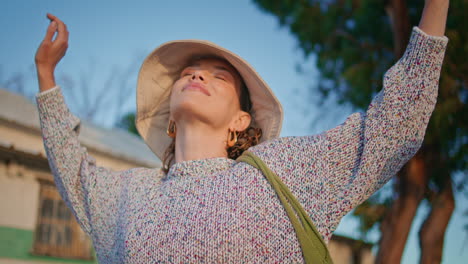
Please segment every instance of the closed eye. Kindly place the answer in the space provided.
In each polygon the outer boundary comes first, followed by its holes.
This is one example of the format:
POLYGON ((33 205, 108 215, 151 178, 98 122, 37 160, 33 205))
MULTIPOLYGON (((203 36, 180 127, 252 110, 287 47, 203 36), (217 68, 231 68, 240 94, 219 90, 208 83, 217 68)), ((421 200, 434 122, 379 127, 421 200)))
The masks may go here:
POLYGON ((188 70, 185 70, 181 72, 180 76, 181 78, 184 77, 192 75, 192 72, 188 70))

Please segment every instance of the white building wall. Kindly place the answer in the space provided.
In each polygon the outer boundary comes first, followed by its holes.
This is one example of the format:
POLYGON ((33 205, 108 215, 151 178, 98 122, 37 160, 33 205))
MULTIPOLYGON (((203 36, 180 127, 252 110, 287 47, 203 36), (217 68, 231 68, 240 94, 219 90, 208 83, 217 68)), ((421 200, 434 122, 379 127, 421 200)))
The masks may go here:
POLYGON ((24 229, 29 230, 34 230, 36 223, 39 198, 39 184, 36 179, 32 177, 31 173, 16 164, 11 164, 0 163, 0 213, 0 226, 24 229))

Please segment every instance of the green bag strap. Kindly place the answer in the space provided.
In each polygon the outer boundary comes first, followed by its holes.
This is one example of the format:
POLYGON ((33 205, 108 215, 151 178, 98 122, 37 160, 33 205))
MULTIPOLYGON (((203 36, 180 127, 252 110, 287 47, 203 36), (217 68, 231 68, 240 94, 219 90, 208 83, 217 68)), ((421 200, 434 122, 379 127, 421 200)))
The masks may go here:
POLYGON ((328 249, 320 234, 316 229, 308 215, 289 189, 274 172, 270 170, 266 164, 257 156, 251 152, 245 150, 242 155, 236 160, 239 162, 245 162, 262 171, 264 175, 274 189, 287 213, 290 220, 295 230, 299 243, 300 243, 305 263, 332 263, 332 260, 328 251, 328 249))

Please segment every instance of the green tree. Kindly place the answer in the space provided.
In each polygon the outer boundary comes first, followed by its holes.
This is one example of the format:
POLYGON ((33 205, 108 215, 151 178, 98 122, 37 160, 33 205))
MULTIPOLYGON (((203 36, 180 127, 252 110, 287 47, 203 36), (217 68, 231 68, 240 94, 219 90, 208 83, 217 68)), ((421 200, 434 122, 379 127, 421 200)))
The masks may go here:
POLYGON ((138 132, 135 123, 136 114, 132 112, 129 112, 122 116, 120 120, 117 122, 116 127, 117 127, 121 128, 129 132, 138 136, 140 136, 138 132))
MULTIPOLYGON (((376 224, 380 225, 381 234, 377 263, 399 263, 403 252, 413 219, 421 202, 426 199, 432 207, 420 229, 421 263, 441 263, 445 230, 455 207, 454 190, 466 192, 466 186, 468 171, 468 117, 467 113, 468 89, 468 17, 465 12, 468 8, 468 0, 451 0, 446 33, 450 40, 441 75, 438 102, 429 124, 424 143, 421 149, 398 174, 394 186, 394 194, 386 197, 373 197, 355 210, 355 214, 359 216, 364 232, 376 224), (463 175, 456 179, 455 175, 463 175)), ((417 25, 424 5, 424 0, 389 0, 385 1, 367 0, 329 0, 325 1, 313 0, 253 0, 261 9, 277 17, 281 25, 287 27, 298 42, 301 49, 306 57, 314 53, 317 57, 317 67, 321 74, 317 90, 324 99, 333 94, 339 104, 348 104, 357 109, 365 109, 374 95, 382 88, 382 76, 403 54, 409 39, 412 25, 417 25)))

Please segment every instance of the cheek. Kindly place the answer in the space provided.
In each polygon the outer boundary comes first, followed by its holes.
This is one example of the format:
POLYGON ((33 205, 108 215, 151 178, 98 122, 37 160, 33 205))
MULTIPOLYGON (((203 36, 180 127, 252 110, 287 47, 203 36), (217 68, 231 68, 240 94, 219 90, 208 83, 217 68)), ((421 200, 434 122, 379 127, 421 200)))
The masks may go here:
POLYGON ((223 87, 224 89, 220 91, 218 98, 215 101, 216 107, 218 107, 218 109, 223 109, 224 111, 232 113, 240 109, 240 106, 238 96, 235 90, 235 88, 231 87, 223 87))
POLYGON ((173 84, 173 86, 170 95, 170 101, 169 99, 170 107, 170 111, 172 111, 174 106, 178 104, 177 103, 179 100, 180 95, 180 91, 182 88, 182 82, 179 80, 173 84))
POLYGON ((230 89, 226 89, 226 98, 229 98, 230 103, 235 106, 240 107, 239 100, 239 96, 237 92, 235 87, 233 86, 232 86, 228 88, 230 89))
POLYGON ((180 79, 176 81, 175 81, 173 85, 172 84, 172 89, 171 94, 179 92, 182 88, 183 87, 183 83, 184 81, 180 79))

